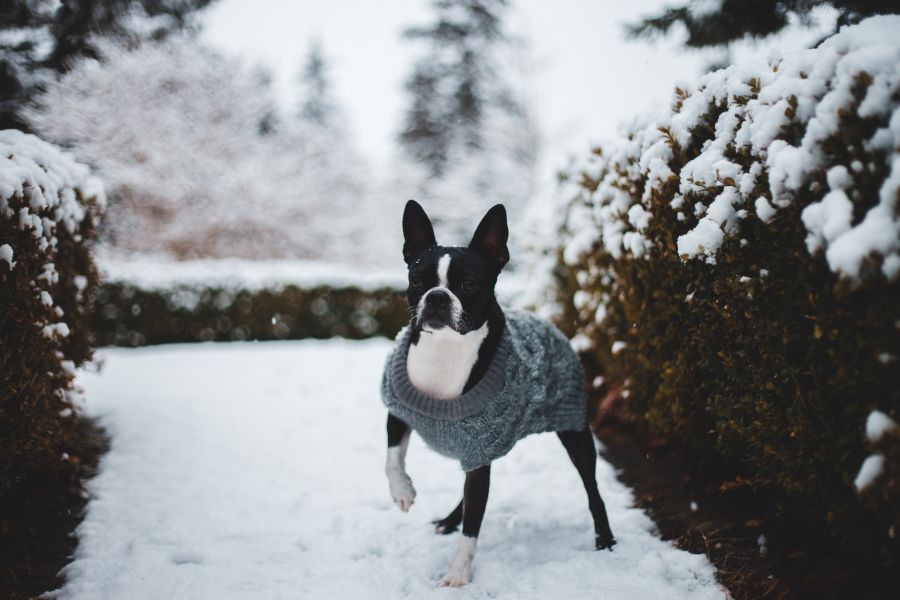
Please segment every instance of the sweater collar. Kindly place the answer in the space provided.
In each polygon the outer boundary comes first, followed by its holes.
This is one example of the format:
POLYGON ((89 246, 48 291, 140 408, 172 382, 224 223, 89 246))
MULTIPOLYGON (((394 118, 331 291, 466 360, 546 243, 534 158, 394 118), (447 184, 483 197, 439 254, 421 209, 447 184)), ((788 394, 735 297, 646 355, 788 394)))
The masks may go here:
POLYGON ((474 387, 457 398, 448 400, 438 399, 422 393, 410 382, 407 370, 407 359, 411 341, 412 329, 407 327, 399 339, 391 367, 392 391, 397 401, 411 410, 422 415, 442 420, 457 421, 482 412, 489 400, 503 391, 506 381, 506 367, 510 352, 510 342, 508 338, 508 327, 504 330, 503 335, 486 373, 474 387))

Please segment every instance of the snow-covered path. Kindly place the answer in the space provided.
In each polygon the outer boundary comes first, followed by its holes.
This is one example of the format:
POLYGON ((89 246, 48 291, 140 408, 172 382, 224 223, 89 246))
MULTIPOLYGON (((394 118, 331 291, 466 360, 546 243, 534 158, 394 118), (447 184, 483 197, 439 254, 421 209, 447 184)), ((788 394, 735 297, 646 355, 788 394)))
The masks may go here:
POLYGON ((429 521, 447 513, 459 499, 463 478, 458 465, 431 452, 414 436, 407 465, 419 495, 409 514, 403 514, 391 503, 384 474, 384 410, 377 395, 380 370, 389 344, 384 340, 355 342, 318 341, 169 346, 133 350, 113 349, 97 353, 105 364, 101 374, 83 373, 78 377, 87 394, 86 413, 99 417, 113 443, 89 489, 92 497, 86 518, 78 531, 80 542, 60 597, 89 600, 268 599, 525 598, 692 599, 724 598, 706 558, 681 551, 653 536, 650 519, 631 505, 631 492, 616 481, 612 467, 601 459, 597 473, 618 543, 613 553, 592 551, 592 528, 580 480, 555 436, 547 434, 526 439, 494 466, 490 497, 470 585, 460 590, 434 588, 454 551, 457 535, 434 535, 429 521))

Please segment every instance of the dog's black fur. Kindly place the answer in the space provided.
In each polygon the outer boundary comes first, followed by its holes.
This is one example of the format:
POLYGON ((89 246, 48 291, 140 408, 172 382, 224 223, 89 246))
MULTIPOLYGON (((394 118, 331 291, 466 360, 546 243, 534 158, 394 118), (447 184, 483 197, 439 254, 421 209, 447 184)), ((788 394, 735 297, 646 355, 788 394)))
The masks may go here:
MULTIPOLYGON (((409 284, 407 296, 411 312, 411 344, 417 344, 423 332, 451 326, 462 334, 477 330, 487 323, 488 333, 478 350, 478 357, 465 384, 464 392, 474 387, 486 372, 502 337, 506 320, 495 296, 494 289, 499 274, 508 261, 506 212, 502 204, 491 208, 480 223, 468 247, 438 247, 431 223, 422 207, 411 199, 406 206, 403 217, 403 256, 409 270, 409 284), (420 307, 421 298, 438 285, 438 260, 447 253, 451 256, 447 278, 447 289, 460 301, 463 311, 457 323, 451 317, 451 297, 441 290, 425 297, 424 307, 420 307)), ((611 549, 615 541, 609 526, 604 504, 598 491, 595 477, 596 453, 591 433, 587 429, 580 431, 561 431, 557 434, 583 481, 594 523, 596 549, 611 549)), ((477 537, 484 514, 490 483, 490 464, 466 473, 462 502, 446 517, 434 522, 438 533, 447 534, 457 530, 460 525, 465 536, 477 537)), ((399 446, 409 431, 409 427, 399 419, 389 414, 387 422, 388 448, 399 446)))

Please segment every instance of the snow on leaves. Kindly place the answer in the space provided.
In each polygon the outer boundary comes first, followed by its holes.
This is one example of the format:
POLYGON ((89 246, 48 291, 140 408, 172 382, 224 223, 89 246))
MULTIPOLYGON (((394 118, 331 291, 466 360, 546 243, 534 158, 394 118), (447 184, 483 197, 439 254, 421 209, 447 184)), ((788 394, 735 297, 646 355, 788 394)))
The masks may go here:
POLYGON ((714 264, 722 243, 739 234, 741 221, 751 216, 768 224, 801 193, 810 190, 820 196, 801 211, 809 253, 823 252, 832 271, 857 281, 865 258, 878 257, 885 277, 894 278, 900 271, 900 221, 897 204, 900 187, 900 62, 900 16, 882 16, 846 28, 816 48, 785 55, 770 53, 769 59, 737 65, 702 76, 695 86, 679 84, 670 111, 639 117, 627 130, 627 140, 592 157, 583 172, 597 174, 596 187, 583 201, 589 218, 570 218, 571 239, 563 257, 569 265, 596 239, 615 260, 627 254, 639 259, 649 255, 654 197, 673 197, 672 185, 678 186, 670 205, 690 228, 677 238, 677 251, 683 260, 698 259, 714 264), (866 156, 841 165, 829 149, 849 112, 875 123, 874 132, 851 152, 866 156), (860 200, 853 196, 862 179, 880 178, 877 201, 860 215, 860 200), (701 144, 699 154, 683 163, 683 151, 693 144, 701 144), (827 188, 816 180, 826 172, 827 188), (643 182, 643 189, 634 190, 636 182, 643 182))
MULTIPOLYGON (((53 260, 57 252, 59 228, 63 228, 72 238, 80 237, 80 228, 88 217, 95 225, 105 204, 105 198, 101 182, 90 175, 89 169, 55 147, 34 136, 15 130, 0 131, 0 218, 15 222, 19 230, 29 232, 35 240, 37 248, 45 260, 40 273, 31 282, 35 298, 50 309, 50 315, 61 319, 64 315, 62 308, 55 305, 51 291, 60 279, 53 260), (85 200, 90 200, 97 209, 89 215, 85 200)), ((15 248, 13 240, 0 240, 0 260, 6 261, 0 270, 12 271, 16 265, 15 255, 30 251, 26 248, 15 248)), ((69 327, 64 321, 54 323, 37 323, 44 335, 50 338, 69 336, 69 327)))

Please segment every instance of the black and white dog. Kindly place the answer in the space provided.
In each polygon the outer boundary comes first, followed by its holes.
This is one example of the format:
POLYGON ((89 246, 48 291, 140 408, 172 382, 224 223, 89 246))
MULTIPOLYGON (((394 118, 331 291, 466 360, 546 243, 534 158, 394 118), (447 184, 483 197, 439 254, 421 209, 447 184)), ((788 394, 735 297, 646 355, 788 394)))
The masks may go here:
MULTIPOLYGON (((403 216, 403 257, 409 268, 407 297, 411 313, 410 334, 406 366, 409 379, 418 391, 433 398, 451 402, 478 384, 487 371, 502 339, 507 320, 496 299, 494 290, 498 275, 508 261, 506 212, 501 204, 490 209, 477 228, 468 247, 445 247, 437 245, 431 222, 420 205, 414 201, 408 201, 403 216)), ((466 472, 462 502, 445 518, 434 522, 437 533, 448 534, 462 526, 462 537, 447 574, 437 585, 459 587, 470 582, 471 566, 488 496, 490 469, 490 464, 466 472)), ((594 523, 596 549, 608 549, 615 543, 595 478, 596 452, 592 435, 586 427, 580 431, 556 431, 583 482, 594 523)), ((411 432, 409 424, 390 414, 387 420, 387 452, 386 472, 393 501, 404 512, 409 510, 417 494, 405 469, 405 456, 411 432)))

